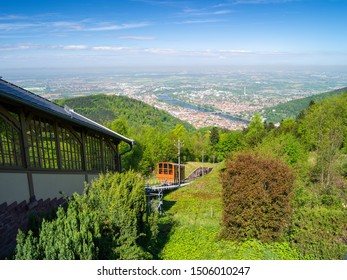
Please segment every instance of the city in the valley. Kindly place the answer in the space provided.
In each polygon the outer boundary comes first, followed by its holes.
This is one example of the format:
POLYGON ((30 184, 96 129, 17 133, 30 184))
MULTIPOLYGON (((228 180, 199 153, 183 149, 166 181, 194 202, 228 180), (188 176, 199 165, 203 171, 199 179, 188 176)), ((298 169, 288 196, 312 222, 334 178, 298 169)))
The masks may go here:
POLYGON ((178 118, 192 124, 197 128, 215 126, 234 130, 244 128, 252 118, 255 112, 261 112, 262 108, 270 107, 277 104, 341 88, 347 86, 347 69, 342 67, 286 68, 274 67, 269 69, 246 67, 229 69, 228 68, 192 69, 188 70, 172 69, 143 69, 139 70, 133 69, 90 69, 44 70, 36 69, 32 71, 15 71, 1 74, 3 78, 39 95, 51 100, 96 94, 123 95, 140 100, 155 107, 166 111, 178 118))

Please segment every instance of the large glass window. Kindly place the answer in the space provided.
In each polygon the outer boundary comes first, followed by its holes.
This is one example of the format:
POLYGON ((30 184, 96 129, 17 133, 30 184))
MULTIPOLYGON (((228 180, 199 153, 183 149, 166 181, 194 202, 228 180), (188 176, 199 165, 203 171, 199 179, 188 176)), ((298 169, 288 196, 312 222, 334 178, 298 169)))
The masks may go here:
POLYGON ((87 134, 85 143, 86 153, 86 167, 88 171, 102 171, 102 166, 101 145, 101 140, 99 137, 95 136, 88 135, 87 134))
MULTIPOLYGON (((69 126, 52 119, 39 115, 34 115, 26 119, 23 125, 25 129, 23 136, 20 123, 22 119, 14 110, 10 110, 6 107, 0 107, 0 166, 15 167, 23 167, 27 165, 30 168, 57 170, 102 172, 105 171, 118 171, 118 154, 117 145, 113 142, 112 138, 108 138, 98 133, 90 131, 86 133, 82 130, 76 130, 69 126), (27 154, 28 160, 27 164, 25 162, 27 154)), ((166 165, 165 170, 168 170, 166 165)))
POLYGON ((18 130, 14 126, 9 123, 0 115, 0 165, 5 166, 22 167, 23 165, 21 154, 20 139, 20 134, 18 130))
POLYGON ((116 160, 116 154, 115 150, 112 146, 112 144, 106 141, 104 143, 104 152, 105 168, 106 170, 104 171, 112 171, 116 170, 115 162, 116 160))
POLYGON ((56 137, 54 129, 53 123, 40 117, 36 117, 30 120, 27 135, 29 147, 30 166, 37 168, 52 169, 58 169, 58 162, 56 144, 56 137))
MULTIPOLYGON (((58 129, 58 133, 59 143, 61 158, 61 168, 65 170, 82 170, 82 146, 78 139, 74 135, 74 134, 67 129, 59 126, 58 129)), ((77 136, 81 137, 78 132, 74 132, 77 136)))

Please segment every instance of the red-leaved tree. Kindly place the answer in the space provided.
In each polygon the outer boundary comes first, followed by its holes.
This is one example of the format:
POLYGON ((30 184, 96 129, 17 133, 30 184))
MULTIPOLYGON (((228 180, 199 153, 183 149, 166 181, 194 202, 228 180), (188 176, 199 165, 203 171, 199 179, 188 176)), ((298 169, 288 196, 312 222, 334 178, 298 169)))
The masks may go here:
POLYGON ((270 241, 277 240, 288 225, 291 214, 291 207, 290 203, 294 180, 294 175, 291 169, 284 163, 276 159, 262 157, 253 153, 246 152, 235 155, 227 161, 225 170, 221 175, 223 190, 223 201, 224 205, 223 216, 223 229, 221 234, 222 238, 234 240, 242 240, 254 238, 265 242, 270 241))

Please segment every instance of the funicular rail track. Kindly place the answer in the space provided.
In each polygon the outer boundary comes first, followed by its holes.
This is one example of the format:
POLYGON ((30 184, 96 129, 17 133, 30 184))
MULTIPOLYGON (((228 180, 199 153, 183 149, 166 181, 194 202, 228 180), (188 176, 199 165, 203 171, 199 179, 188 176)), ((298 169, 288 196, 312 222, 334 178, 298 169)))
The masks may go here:
POLYGON ((162 213, 163 197, 164 193, 167 192, 175 190, 179 188, 184 187, 188 185, 197 178, 201 177, 211 172, 213 168, 203 167, 199 167, 193 171, 190 175, 181 182, 175 182, 169 183, 165 181, 160 183, 159 185, 146 186, 145 189, 146 196, 147 200, 147 211, 151 211, 152 207, 153 199, 159 200, 157 205, 156 207, 159 212, 162 213))
POLYGON ((183 187, 191 183, 192 182, 187 182, 185 183, 179 184, 165 185, 153 186, 149 186, 145 187, 146 194, 149 193, 158 192, 171 191, 177 189, 181 187, 183 187))

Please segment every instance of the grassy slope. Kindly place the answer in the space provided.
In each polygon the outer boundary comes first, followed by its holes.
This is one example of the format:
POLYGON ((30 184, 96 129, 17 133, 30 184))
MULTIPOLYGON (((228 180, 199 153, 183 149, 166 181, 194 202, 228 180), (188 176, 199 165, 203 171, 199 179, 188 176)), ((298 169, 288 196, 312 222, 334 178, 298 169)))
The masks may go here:
POLYGON ((277 243, 265 244, 253 240, 237 244, 236 242, 219 240, 219 233, 221 229, 222 213, 222 187, 219 180, 219 172, 223 168, 223 164, 218 164, 212 172, 204 177, 197 180, 191 184, 165 196, 164 201, 165 217, 162 219, 172 224, 172 228, 168 231, 168 226, 161 228, 167 231, 165 242, 159 257, 163 259, 206 259, 210 260, 231 259, 298 259, 298 255, 295 251, 291 249, 287 243, 277 243))

